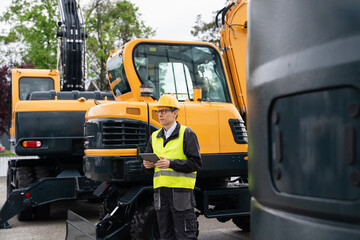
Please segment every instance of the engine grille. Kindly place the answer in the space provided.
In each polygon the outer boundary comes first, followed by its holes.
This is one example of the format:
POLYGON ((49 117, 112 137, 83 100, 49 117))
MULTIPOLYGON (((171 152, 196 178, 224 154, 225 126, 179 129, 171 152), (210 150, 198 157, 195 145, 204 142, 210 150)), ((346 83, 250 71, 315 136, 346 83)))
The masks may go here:
POLYGON ((244 121, 240 119, 229 119, 229 123, 232 131, 235 142, 239 144, 247 144, 248 142, 248 137, 246 129, 244 123, 244 121))
POLYGON ((129 121, 124 120, 122 121, 112 121, 102 122, 102 126, 103 134, 102 143, 105 148, 134 148, 140 146, 146 146, 147 142, 147 124, 143 122, 139 121, 133 121, 135 120, 129 121))

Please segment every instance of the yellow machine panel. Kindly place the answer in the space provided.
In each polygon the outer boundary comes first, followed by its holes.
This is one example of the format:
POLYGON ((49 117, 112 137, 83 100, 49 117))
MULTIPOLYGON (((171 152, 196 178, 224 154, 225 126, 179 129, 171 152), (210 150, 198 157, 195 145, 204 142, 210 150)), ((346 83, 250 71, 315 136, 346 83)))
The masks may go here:
POLYGON ((60 91, 60 78, 59 71, 53 69, 49 70, 37 69, 13 69, 11 73, 12 75, 12 101, 13 107, 19 100, 25 100, 30 96, 29 94, 34 91, 47 91, 51 90, 60 91), (47 78, 50 81, 46 81, 47 78))
MULTIPOLYGON (((219 50, 212 45, 207 43, 137 39, 131 41, 116 51, 111 51, 107 66, 107 72, 110 86, 116 99, 116 103, 94 106, 87 112, 86 119, 93 121, 104 119, 117 119, 116 121, 123 119, 140 121, 149 125, 149 132, 162 127, 155 112, 158 98, 164 93, 174 93, 180 102, 180 109, 177 121, 193 129, 199 139, 201 154, 209 154, 247 152, 247 137, 245 128, 237 127, 235 125, 243 124, 239 113, 232 103, 239 100, 233 97, 233 89, 230 85, 219 50), (236 128, 246 133, 243 140, 236 142, 236 128), (144 85, 151 90, 150 95, 142 95, 141 90, 144 85)), ((85 153, 93 156, 97 152, 100 156, 119 152, 98 149, 94 150, 89 148, 85 153)))
POLYGON ((228 8, 225 14, 225 22, 222 27, 220 32, 221 36, 221 40, 220 42, 223 55, 230 79, 231 87, 235 93, 235 97, 236 101, 234 103, 236 107, 240 110, 242 116, 246 116, 247 108, 246 85, 246 60, 247 38, 247 8, 248 0, 237 0, 231 2, 228 6, 228 8))

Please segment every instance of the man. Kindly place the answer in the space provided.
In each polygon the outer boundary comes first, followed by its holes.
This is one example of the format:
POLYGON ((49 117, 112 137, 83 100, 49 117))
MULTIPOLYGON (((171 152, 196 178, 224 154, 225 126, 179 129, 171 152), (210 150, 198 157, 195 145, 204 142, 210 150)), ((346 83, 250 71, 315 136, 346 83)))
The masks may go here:
POLYGON ((158 111, 159 120, 163 128, 153 133, 147 145, 146 152, 153 152, 161 158, 155 163, 144 160, 143 165, 148 169, 155 167, 153 180, 154 186, 154 205, 157 212, 157 217, 161 239, 173 240, 176 239, 197 239, 197 225, 196 216, 194 211, 195 199, 193 190, 195 185, 196 177, 196 171, 200 169, 202 165, 197 137, 192 129, 181 125, 176 121, 180 108, 178 100, 172 95, 162 95, 159 100, 158 105, 158 111))

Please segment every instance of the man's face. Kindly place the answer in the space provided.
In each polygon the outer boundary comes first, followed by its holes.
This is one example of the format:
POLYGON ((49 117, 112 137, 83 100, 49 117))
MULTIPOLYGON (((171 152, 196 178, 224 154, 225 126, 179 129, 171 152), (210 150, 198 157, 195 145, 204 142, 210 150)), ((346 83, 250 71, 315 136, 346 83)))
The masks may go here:
POLYGON ((178 113, 178 110, 175 110, 168 107, 158 107, 158 115, 161 126, 162 125, 166 127, 167 126, 171 127, 172 124, 176 121, 176 117, 178 113))

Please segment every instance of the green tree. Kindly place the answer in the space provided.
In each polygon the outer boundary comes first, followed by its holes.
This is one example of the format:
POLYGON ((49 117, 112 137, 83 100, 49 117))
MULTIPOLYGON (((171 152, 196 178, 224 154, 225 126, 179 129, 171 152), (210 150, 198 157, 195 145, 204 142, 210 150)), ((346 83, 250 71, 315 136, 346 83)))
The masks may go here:
MULTIPOLYGON (((106 77, 106 62, 109 55, 109 50, 118 48, 128 40, 139 37, 147 38, 153 36, 155 32, 152 28, 147 26, 140 19, 140 15, 137 7, 133 4, 126 0, 92 0, 85 8, 85 14, 86 30, 88 34, 88 38, 86 42, 86 46, 88 73, 88 77, 97 81, 100 89, 104 90, 109 88, 106 77)), ((59 29, 57 25, 58 18, 58 5, 56 0, 13 0, 7 11, 0 17, 0 21, 10 24, 12 27, 6 36, 0 36, 0 41, 4 44, 19 42, 23 44, 22 48, 16 49, 22 56, 21 61, 26 62, 30 62, 37 68, 56 68, 57 62, 57 49, 58 41, 56 37, 56 33, 59 29)))
POLYGON ((0 66, 0 102, 3 104, 0 104, 0 136, 1 136, 5 133, 10 133, 8 132, 10 121, 10 117, 11 111, 9 108, 11 99, 10 98, 10 91, 9 86, 10 86, 9 82, 10 78, 10 67, 6 65, 2 65, 4 66, 0 66))
POLYGON ((118 48, 128 41, 134 38, 147 38, 153 36, 156 32, 150 27, 145 25, 143 21, 140 20, 140 15, 138 12, 138 7, 126 0, 118 1, 114 2, 109 0, 95 0, 85 9, 85 19, 88 35, 86 43, 87 45, 88 71, 88 78, 95 79, 100 89, 109 89, 108 82, 106 76, 106 62, 109 55, 109 50, 118 48))
POLYGON ((7 36, 0 37, 0 40, 5 44, 16 42, 20 42, 25 46, 20 51, 22 58, 21 60, 25 62, 30 62, 35 65, 36 68, 56 68, 56 58, 57 40, 55 36, 57 28, 57 21, 58 17, 57 10, 57 0, 13 0, 7 11, 1 16, 0 20, 9 24, 12 26, 7 36))
POLYGON ((220 36, 219 31, 220 33, 220 28, 217 27, 215 21, 215 17, 217 13, 218 12, 213 12, 213 14, 212 21, 207 23, 202 20, 202 16, 201 15, 197 15, 196 21, 196 25, 192 27, 191 34, 195 37, 200 41, 213 43, 214 44, 218 44, 220 40, 220 36))

